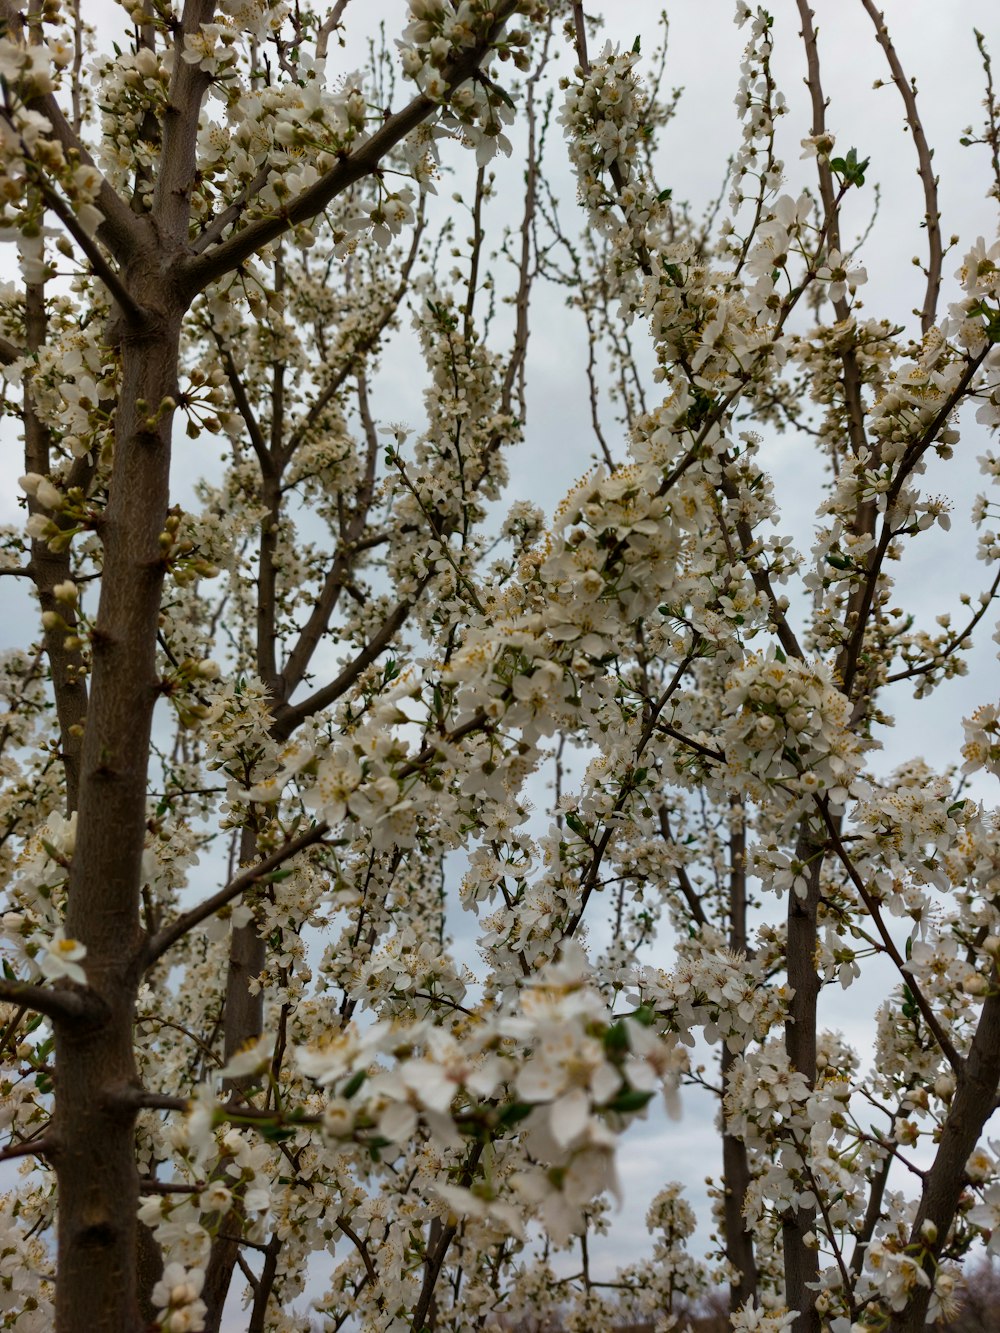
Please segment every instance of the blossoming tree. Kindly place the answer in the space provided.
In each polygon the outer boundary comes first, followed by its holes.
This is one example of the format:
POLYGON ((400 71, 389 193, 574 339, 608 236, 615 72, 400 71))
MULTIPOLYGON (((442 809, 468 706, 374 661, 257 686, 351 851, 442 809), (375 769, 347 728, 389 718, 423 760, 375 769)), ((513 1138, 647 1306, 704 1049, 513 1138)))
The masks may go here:
MULTIPOLYGON (((0 291, 4 409, 23 445, 26 524, 4 531, 2 572, 36 594, 26 646, 2 657, 3 1125, 18 1178, 0 1204, 0 1307, 6 1328, 220 1330, 229 1296, 241 1329, 493 1330, 558 1309, 566 1328, 603 1329, 620 1312, 670 1328, 719 1274, 730 1286, 734 1329, 918 1329, 947 1307, 964 1257, 1000 1235, 1000 1171, 985 1134, 1000 1088, 1000 854, 987 781, 1000 773, 997 708, 972 711, 957 767, 879 769, 877 735, 895 690, 930 697, 989 623, 1000 579, 996 533, 982 533, 983 589, 932 630, 894 606, 891 570, 949 510, 920 489, 927 461, 960 458, 1000 420, 1000 247, 976 243, 950 287, 934 170, 912 83, 872 0, 860 0, 901 101, 924 194, 926 246, 913 329, 863 315, 855 293, 866 279, 846 213, 865 184, 866 161, 836 146, 809 6, 796 9, 812 119, 796 133, 808 160, 784 167, 770 15, 736 6, 749 35, 737 96, 742 135, 719 210, 702 226, 657 183, 656 136, 675 111, 628 42, 600 50, 579 3, 533 0, 412 0, 399 42, 350 75, 340 59, 350 7, 269 0, 124 0, 95 34, 79 0, 0 0, 0 226, 17 244, 20 281, 0 291), (719 1100, 718 1254, 691 1253, 694 1212, 667 1178, 650 1209, 651 1253, 603 1284, 593 1276, 587 1242, 612 1226, 616 1145, 629 1123, 688 1082, 710 1082, 719 1100), (550 528, 535 505, 504 495, 508 455, 525 428, 530 305, 539 282, 561 283, 586 326, 597 463, 569 490, 550 528), (774 535, 783 520, 766 455, 777 430, 792 432, 826 469, 812 547, 774 535), (893 979, 873 1017, 874 1061, 828 1029, 826 1000, 872 969, 893 979), (496 188, 492 161, 517 142, 524 166, 517 219, 492 258, 485 227, 496 188), (424 421, 398 424, 378 366, 405 355, 424 388, 424 421), (564 129, 586 232, 552 191, 554 118, 564 129), (476 923, 477 965, 450 944, 460 909, 476 923), (432 196, 453 169, 462 237, 432 196), (616 438, 598 408, 610 383, 624 420, 616 438), (717 1079, 689 1063, 696 1041, 717 1049, 717 1079)), ((1000 203, 1000 109, 987 75, 984 184, 1000 203)))

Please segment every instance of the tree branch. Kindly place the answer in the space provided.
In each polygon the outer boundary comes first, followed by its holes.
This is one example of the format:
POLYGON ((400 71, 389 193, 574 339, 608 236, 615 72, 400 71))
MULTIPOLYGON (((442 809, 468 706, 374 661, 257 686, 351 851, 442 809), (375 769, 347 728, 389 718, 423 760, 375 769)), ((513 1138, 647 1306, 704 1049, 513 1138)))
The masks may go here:
POLYGON ((267 857, 243 871, 218 892, 159 931, 146 945, 141 956, 141 966, 144 971, 193 928, 213 915, 221 908, 301 851, 321 841, 329 831, 329 824, 321 821, 305 833, 290 841, 267 857))
MULTIPOLYGON (((120 263, 126 263, 144 243, 144 221, 138 217, 99 171, 92 157, 67 121, 53 94, 31 98, 30 107, 40 112, 50 123, 54 137, 61 145, 67 158, 76 156, 77 160, 98 172, 101 182, 94 202, 105 219, 97 230, 103 242, 120 263)), ((11 0, 0 0, 0 22, 5 23, 8 36, 23 41, 22 16, 11 0)))
MULTIPOLYGON (((361 673, 388 647, 395 635, 405 622, 413 606, 413 601, 405 600, 398 604, 377 633, 333 681, 297 704, 286 704, 276 709, 272 733, 278 741, 287 739, 301 722, 314 713, 336 701, 353 683, 361 673)), ((426 577, 418 587, 414 597, 419 596, 426 584, 426 577)))
POLYGON ((341 19, 350 0, 337 0, 329 14, 318 30, 316 42, 316 60, 325 60, 327 56, 329 39, 332 34, 341 24, 341 19))
POLYGON ((932 166, 932 150, 929 148, 917 108, 915 84, 907 79, 896 50, 888 34, 884 13, 878 10, 872 0, 860 0, 875 27, 877 41, 884 51, 895 84, 903 101, 907 120, 918 158, 918 173, 923 187, 929 255, 925 298, 921 313, 922 331, 926 334, 934 323, 940 286, 943 255, 937 185, 937 179, 932 166))
POLYGON ((45 1136, 27 1140, 12 1145, 0 1151, 0 1162, 8 1161, 31 1155, 43 1157, 53 1148, 53 1141, 45 1136))
POLYGON ((905 980, 924 1019, 957 1077, 962 1077, 964 1064, 916 981, 906 969, 906 961, 900 953, 883 921, 876 901, 868 891, 842 840, 826 803, 817 796, 815 803, 829 834, 831 846, 840 860, 880 934, 885 950, 905 980))
POLYGON ((100 1022, 106 1015, 106 1006, 100 996, 90 988, 57 989, 0 977, 0 1000, 16 1004, 58 1022, 79 1026, 100 1022))
POLYGON ((5 338, 0 337, 0 364, 7 366, 11 365, 25 355, 25 349, 18 348, 12 343, 5 338))
POLYGON ((143 318, 143 309, 126 286, 122 279, 103 254, 98 243, 83 228, 70 206, 46 178, 33 161, 36 175, 35 180, 47 204, 60 220, 86 257, 95 275, 107 288, 112 298, 126 316, 137 321, 143 318))
MULTIPOLYGON (((242 263, 295 225, 311 220, 333 200, 353 184, 376 171, 385 155, 412 131, 438 109, 439 104, 421 93, 400 111, 388 117, 374 134, 353 153, 345 156, 313 185, 303 191, 276 215, 258 219, 210 250, 180 265, 177 276, 178 286, 189 298, 242 263)), ((487 34, 444 72, 449 92, 453 92, 473 75, 487 55, 516 6, 516 0, 503 0, 497 5, 487 34)))

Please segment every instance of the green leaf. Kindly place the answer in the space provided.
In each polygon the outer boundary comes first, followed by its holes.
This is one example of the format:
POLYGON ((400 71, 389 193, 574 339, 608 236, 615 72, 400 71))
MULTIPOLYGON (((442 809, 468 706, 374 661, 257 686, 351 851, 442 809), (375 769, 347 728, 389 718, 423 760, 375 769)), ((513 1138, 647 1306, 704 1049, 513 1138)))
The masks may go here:
POLYGON ((637 54, 641 53, 641 35, 636 35, 632 48, 632 53, 637 54))
POLYGON ((345 1086, 342 1093, 345 1099, 351 1099, 359 1090, 367 1079, 368 1075, 367 1070, 360 1070, 353 1075, 345 1086))
POLYGON ((654 1095, 652 1091, 630 1089, 621 1092, 605 1105, 604 1109, 625 1114, 634 1113, 642 1109, 647 1105, 654 1095))
POLYGON ((605 1031, 603 1039, 605 1050, 609 1052, 625 1052, 628 1048, 628 1035, 623 1021, 618 1020, 605 1031))
POLYGON ((865 172, 870 162, 870 157, 859 162, 857 149, 853 147, 847 153, 846 158, 838 157, 830 160, 830 169, 842 177, 847 184, 860 187, 865 182, 865 172))
POLYGON ((573 832, 583 841, 588 842, 589 838, 588 830, 586 825, 577 813, 573 811, 568 811, 565 816, 566 823, 573 832))
POLYGON ((498 1118, 498 1124, 503 1127, 512 1127, 526 1118, 534 1108, 530 1103, 513 1102, 503 1108, 498 1118))
POLYGON ((261 1136, 268 1142, 280 1143, 294 1136, 295 1130, 283 1125, 261 1121, 256 1123, 256 1127, 261 1136))

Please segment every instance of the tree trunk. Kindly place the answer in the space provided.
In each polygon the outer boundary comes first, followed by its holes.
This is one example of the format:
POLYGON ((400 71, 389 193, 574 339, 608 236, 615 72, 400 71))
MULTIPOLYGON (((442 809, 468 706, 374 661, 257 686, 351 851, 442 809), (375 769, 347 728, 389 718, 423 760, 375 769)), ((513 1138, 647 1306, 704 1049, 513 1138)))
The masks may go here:
MULTIPOLYGON (((730 1280, 730 1312, 734 1313, 757 1295, 759 1279, 752 1236, 746 1226, 743 1209, 751 1178, 747 1149, 743 1141, 727 1132, 725 1100, 729 1087, 729 1074, 736 1057, 723 1042, 721 1061, 722 1099, 721 1120, 722 1130, 725 1245, 727 1258, 736 1276, 730 1280)), ((737 822, 730 837, 729 854, 730 861, 729 946, 733 952, 748 952, 746 896, 746 835, 744 817, 734 809, 733 814, 737 822)))
MULTIPOLYGON (((959 1075, 954 1097, 940 1134, 940 1141, 933 1165, 926 1174, 922 1195, 910 1236, 911 1246, 923 1249, 922 1265, 932 1285, 915 1287, 904 1310, 893 1315, 888 1326, 889 1333, 923 1333, 940 1254, 953 1224, 959 1201, 966 1185, 966 1164, 996 1106, 1000 1080, 1000 993, 995 989, 986 1001, 968 1056, 959 1075)), ((997 976, 994 970, 993 985, 997 987, 997 976)))
MULTIPOLYGON (((104 547, 104 574, 93 640, 92 687, 82 750, 78 832, 71 873, 65 932, 87 946, 85 966, 90 984, 107 1005, 105 1019, 83 1031, 56 1023, 57 1096, 54 1117, 54 1162, 59 1184, 58 1244, 60 1269, 56 1301, 56 1333, 131 1333, 141 1327, 136 1284, 138 1183, 134 1138, 135 1111, 124 1094, 137 1083, 132 1027, 139 974, 141 865, 146 829, 147 770, 153 709, 157 697, 156 642, 164 564, 159 542, 168 506, 171 410, 160 410, 164 399, 175 394, 181 311, 159 309, 139 327, 123 326, 121 387, 115 423, 115 456, 108 503, 100 531, 104 547)), ((150 291, 141 277, 132 290, 150 291)))
MULTIPOLYGON (((805 1076, 811 1088, 815 1080, 817 1045, 817 1011, 820 980, 815 967, 818 910, 822 859, 803 828, 796 847, 796 859, 807 866, 807 890, 804 898, 798 897, 794 890, 790 892, 787 929, 787 975, 792 994, 785 1031, 785 1046, 791 1068, 805 1076)), ((815 1307, 816 1291, 810 1287, 818 1280, 818 1257, 816 1249, 807 1245, 806 1239, 815 1229, 816 1209, 811 1207, 792 1207, 782 1218, 782 1228, 786 1305, 798 1313, 792 1325, 792 1333, 819 1333, 819 1319, 815 1307)))
MULTIPOLYGON (((748 1231, 743 1214, 744 1203, 751 1180, 746 1144, 726 1131, 725 1108, 722 1113, 723 1132, 722 1137, 724 1194, 724 1215, 726 1256, 736 1275, 730 1278, 730 1312, 734 1312, 756 1296, 759 1277, 756 1263, 752 1233, 748 1231)), ((728 1090, 729 1072, 736 1057, 724 1046, 721 1061, 723 1097, 728 1090)))

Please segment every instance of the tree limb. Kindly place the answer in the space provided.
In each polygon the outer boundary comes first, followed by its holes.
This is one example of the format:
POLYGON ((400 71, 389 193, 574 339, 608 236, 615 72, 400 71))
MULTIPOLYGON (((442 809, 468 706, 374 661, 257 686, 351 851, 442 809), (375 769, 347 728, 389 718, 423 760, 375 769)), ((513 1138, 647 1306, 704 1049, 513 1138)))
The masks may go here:
MULTIPOLYGON (((273 733, 278 740, 287 739, 301 722, 314 713, 336 701, 368 666, 388 647, 397 632, 405 622, 414 602, 404 599, 387 618, 378 632, 333 681, 297 704, 286 704, 276 709, 273 733)), ((426 578, 417 589, 416 597, 421 592, 426 582, 426 578)))
POLYGON ((57 989, 0 977, 0 1000, 16 1004, 47 1017, 55 1021, 78 1026, 98 1022, 105 1016, 106 1006, 98 994, 89 988, 67 989, 57 989))
POLYGON ((218 892, 162 929, 148 941, 141 955, 141 968, 146 970, 186 934, 263 878, 301 851, 321 841, 329 831, 329 826, 325 821, 321 821, 259 862, 243 871, 218 892))
POLYGON ((53 1141, 45 1136, 20 1142, 0 1151, 0 1162, 10 1161, 25 1156, 33 1156, 43 1157, 53 1148, 53 1141))
POLYGON ((918 112, 915 83, 907 79, 895 47, 888 34, 884 13, 878 10, 872 0, 860 0, 875 27, 876 38, 884 52, 895 84, 903 101, 906 117, 918 158, 918 173, 923 187, 929 256, 925 298, 921 313, 922 331, 926 334, 934 323, 940 286, 943 256, 937 183, 932 163, 932 151, 929 147, 918 112))
MULTIPOLYGON (((180 264, 177 275, 178 287, 189 299, 214 281, 236 268, 265 246, 296 225, 310 220, 353 184, 376 171, 385 155, 412 131, 438 109, 439 103, 422 94, 414 98, 401 111, 389 116, 372 136, 353 153, 345 156, 313 185, 303 191, 276 215, 257 219, 212 249, 180 264)), ((503 0, 496 7, 493 20, 486 35, 447 69, 445 75, 450 94, 475 73, 516 8, 516 0, 503 0)))

